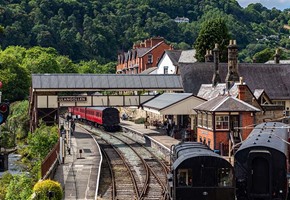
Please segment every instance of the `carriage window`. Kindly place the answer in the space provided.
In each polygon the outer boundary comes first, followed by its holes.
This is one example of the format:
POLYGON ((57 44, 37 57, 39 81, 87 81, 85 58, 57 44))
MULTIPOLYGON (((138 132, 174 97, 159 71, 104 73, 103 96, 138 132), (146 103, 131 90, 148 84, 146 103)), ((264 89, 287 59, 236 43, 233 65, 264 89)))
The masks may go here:
POLYGON ((192 169, 179 169, 178 172, 177 178, 178 182, 177 183, 177 187, 191 187, 192 185, 192 169))
POLYGON ((232 169, 228 168, 221 168, 219 169, 218 170, 218 186, 223 187, 229 187, 233 186, 233 174, 232 169))

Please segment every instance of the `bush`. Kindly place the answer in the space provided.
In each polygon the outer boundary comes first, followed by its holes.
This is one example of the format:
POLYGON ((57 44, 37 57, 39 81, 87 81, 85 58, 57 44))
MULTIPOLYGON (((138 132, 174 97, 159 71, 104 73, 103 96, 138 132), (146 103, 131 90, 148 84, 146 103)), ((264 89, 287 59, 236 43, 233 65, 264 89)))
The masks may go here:
POLYGON ((135 123, 138 124, 144 124, 145 120, 145 118, 139 118, 135 120, 135 123))
POLYGON ((36 197, 35 199, 44 200, 52 199, 53 200, 62 200, 63 193, 61 185, 57 182, 52 180, 47 180, 41 181, 35 184, 33 191, 35 193, 36 197), (49 198, 49 195, 51 195, 51 198, 49 198))

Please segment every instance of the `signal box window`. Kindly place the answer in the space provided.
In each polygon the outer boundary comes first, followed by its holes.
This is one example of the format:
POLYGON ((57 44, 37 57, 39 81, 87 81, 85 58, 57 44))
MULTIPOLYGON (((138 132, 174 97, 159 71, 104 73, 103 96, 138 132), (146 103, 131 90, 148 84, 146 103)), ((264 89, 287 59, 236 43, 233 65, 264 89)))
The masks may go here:
POLYGON ((216 120, 215 125, 217 126, 215 126, 217 130, 228 130, 229 128, 229 116, 216 116, 215 119, 216 120))

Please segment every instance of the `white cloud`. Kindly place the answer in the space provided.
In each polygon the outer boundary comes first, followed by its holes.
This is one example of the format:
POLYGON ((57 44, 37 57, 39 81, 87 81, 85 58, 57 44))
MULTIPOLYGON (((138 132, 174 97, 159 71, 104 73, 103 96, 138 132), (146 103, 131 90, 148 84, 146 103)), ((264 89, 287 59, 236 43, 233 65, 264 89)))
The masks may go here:
POLYGON ((246 7, 248 4, 253 3, 260 3, 264 6, 270 9, 274 7, 276 7, 278 9, 283 10, 287 8, 290 8, 290 0, 237 0, 242 7, 246 7))

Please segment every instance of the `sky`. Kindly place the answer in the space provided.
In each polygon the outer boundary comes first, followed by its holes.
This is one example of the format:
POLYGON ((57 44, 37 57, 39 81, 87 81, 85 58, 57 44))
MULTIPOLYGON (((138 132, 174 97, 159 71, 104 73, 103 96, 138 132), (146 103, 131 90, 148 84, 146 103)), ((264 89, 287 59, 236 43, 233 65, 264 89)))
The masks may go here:
POLYGON ((261 4, 269 9, 273 9, 271 8, 275 7, 280 10, 283 10, 287 8, 290 8, 290 0, 237 0, 242 7, 246 7, 248 4, 253 3, 261 3, 261 4))

